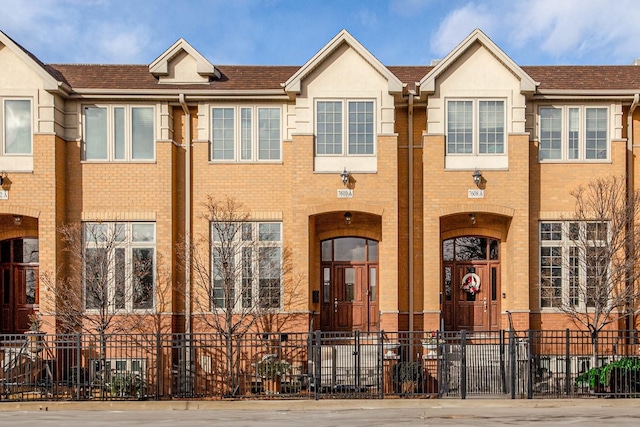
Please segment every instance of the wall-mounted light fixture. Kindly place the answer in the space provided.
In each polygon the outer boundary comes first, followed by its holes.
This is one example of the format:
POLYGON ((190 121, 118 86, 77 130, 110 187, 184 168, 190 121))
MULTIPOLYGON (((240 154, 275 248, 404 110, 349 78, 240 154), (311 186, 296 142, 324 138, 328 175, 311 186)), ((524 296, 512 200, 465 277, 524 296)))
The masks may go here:
POLYGON ((476 186, 479 187, 482 182, 482 172, 480 171, 476 168, 473 174, 472 173, 473 180, 476 186))
POLYGON ((474 213, 470 213, 469 216, 471 224, 474 225, 476 224, 476 214, 474 213))
POLYGON ((7 177, 7 173, 3 171, 1 172, 0 173, 0 186, 2 185, 4 181, 7 177))
POLYGON ((351 224, 352 220, 352 213, 350 212, 346 212, 344 215, 345 224, 347 225, 347 226, 351 224))
POLYGON ((343 172, 340 174, 343 185, 346 186, 349 182, 349 180, 351 173, 346 170, 346 167, 345 167, 343 172))
POLYGON ((15 226, 16 225, 21 225, 22 221, 22 216, 20 215, 14 215, 13 217, 15 226))

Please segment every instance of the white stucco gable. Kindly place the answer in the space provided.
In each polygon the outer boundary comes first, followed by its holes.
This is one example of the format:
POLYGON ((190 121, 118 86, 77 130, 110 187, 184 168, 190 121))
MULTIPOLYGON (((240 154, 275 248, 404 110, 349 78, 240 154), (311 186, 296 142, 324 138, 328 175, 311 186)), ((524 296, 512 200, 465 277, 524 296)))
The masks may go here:
POLYGON ((6 49, 11 53, 8 55, 3 55, 3 74, 7 80, 1 87, 6 87, 11 85, 32 87, 36 85, 47 91, 56 91, 62 88, 68 91, 68 87, 54 78, 35 57, 31 55, 18 45, 9 37, 0 30, 0 50, 6 49), (27 73, 20 72, 23 67, 27 73), (20 83, 25 79, 30 81, 20 83), (37 83, 31 80, 34 79, 39 81, 37 83))
POLYGON ((403 91, 402 82, 365 48, 349 33, 345 30, 342 30, 328 43, 319 51, 291 77, 287 81, 284 86, 287 93, 300 93, 303 80, 344 45, 346 45, 355 52, 371 66, 375 70, 386 79, 389 93, 399 93, 403 91))
POLYGON ((520 83, 520 91, 523 93, 531 93, 535 91, 538 84, 485 34, 480 29, 476 29, 456 47, 425 76, 420 81, 421 92, 432 93, 436 91, 436 82, 446 71, 452 67, 462 59, 468 51, 478 45, 482 46, 486 52, 490 53, 502 66, 516 77, 520 83))
POLYGON ((149 71, 158 78, 160 83, 183 84, 208 83, 211 77, 220 77, 220 73, 211 63, 186 41, 181 38, 149 65, 149 71))

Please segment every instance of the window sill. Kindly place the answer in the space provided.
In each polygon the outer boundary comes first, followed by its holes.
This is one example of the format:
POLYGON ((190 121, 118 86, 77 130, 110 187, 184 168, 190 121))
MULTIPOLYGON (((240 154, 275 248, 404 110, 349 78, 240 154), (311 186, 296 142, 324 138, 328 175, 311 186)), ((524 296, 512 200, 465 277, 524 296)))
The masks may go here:
POLYGON ((551 159, 545 159, 537 161, 541 164, 571 164, 575 165, 586 164, 609 164, 613 162, 609 159, 597 159, 573 160, 551 159))
POLYGON ((280 159, 275 160, 210 160, 207 162, 211 165, 215 164, 216 165, 222 165, 220 164, 229 165, 253 165, 276 164, 281 164, 284 162, 280 159))
POLYGON ((314 158, 314 172, 320 172, 341 173, 345 168, 348 172, 373 173, 377 172, 377 156, 373 155, 365 156, 316 156, 314 158))
POLYGON ((149 160, 81 160, 81 164, 157 164, 156 159, 151 159, 149 160))
POLYGON ((509 166, 508 155, 504 154, 463 155, 454 154, 456 155, 445 155, 445 169, 450 170, 472 170, 476 168, 483 170, 507 170, 509 166))
POLYGON ((3 156, 0 156, 0 170, 7 172, 33 172, 34 168, 34 161, 32 155, 7 155, 3 156))

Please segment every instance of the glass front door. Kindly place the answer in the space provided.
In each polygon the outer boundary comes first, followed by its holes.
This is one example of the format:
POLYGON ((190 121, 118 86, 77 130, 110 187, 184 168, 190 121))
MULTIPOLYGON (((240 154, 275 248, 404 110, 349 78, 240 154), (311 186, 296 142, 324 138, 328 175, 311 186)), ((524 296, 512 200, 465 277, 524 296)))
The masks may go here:
POLYGON ((442 310, 445 330, 464 330, 479 332, 495 331, 500 329, 499 318, 500 320, 499 245, 498 240, 477 236, 468 236, 448 240, 443 243, 444 272, 443 283, 443 295, 442 310))
POLYGON ((29 329, 29 317, 36 312, 39 302, 38 269, 38 239, 16 239, 0 242, 0 332, 8 334, 13 333, 23 333, 29 329))
POLYGON ((321 329, 327 331, 366 331, 377 330, 379 316, 378 312, 377 291, 378 266, 377 257, 377 241, 350 237, 322 241, 322 258, 321 317, 321 329))

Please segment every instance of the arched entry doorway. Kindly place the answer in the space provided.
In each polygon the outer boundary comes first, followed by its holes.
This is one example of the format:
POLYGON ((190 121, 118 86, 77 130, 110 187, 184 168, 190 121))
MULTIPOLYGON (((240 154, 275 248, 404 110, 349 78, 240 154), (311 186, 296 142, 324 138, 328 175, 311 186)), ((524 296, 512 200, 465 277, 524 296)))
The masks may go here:
POLYGON ((39 246, 37 238, 19 238, 0 241, 0 333, 23 333, 29 329, 29 316, 35 313, 39 303, 38 271, 39 265, 39 246))
POLYGON ((378 294, 378 241, 359 237, 340 237, 321 241, 321 288, 320 292, 321 310, 321 329, 325 331, 372 331, 378 329, 379 321, 378 294))
POLYGON ((442 310, 445 330, 460 330, 464 329, 477 332, 485 332, 499 330, 500 310, 500 277, 499 240, 481 236, 464 236, 445 240, 442 247, 443 261, 443 293, 442 310))

